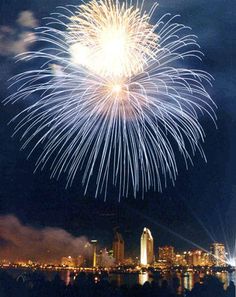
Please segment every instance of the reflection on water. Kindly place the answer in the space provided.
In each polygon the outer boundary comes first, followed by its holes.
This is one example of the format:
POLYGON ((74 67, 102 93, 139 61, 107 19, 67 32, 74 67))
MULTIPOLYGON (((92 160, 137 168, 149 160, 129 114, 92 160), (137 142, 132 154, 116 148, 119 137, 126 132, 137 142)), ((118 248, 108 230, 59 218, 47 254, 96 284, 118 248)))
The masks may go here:
POLYGON ((198 282, 201 283, 202 280, 204 276, 204 274, 200 273, 186 272, 183 274, 180 273, 176 275, 181 280, 180 290, 183 291, 183 289, 192 290, 194 284, 198 282))
POLYGON ((151 281, 153 279, 150 279, 147 272, 143 273, 138 275, 138 283, 142 285, 147 281, 151 281))
MULTIPOLYGON (((125 284, 129 286, 132 286, 138 283, 142 284, 142 280, 138 277, 142 275, 136 274, 109 274, 109 279, 110 281, 115 283, 117 286, 121 286, 125 284)), ((148 275, 147 275, 144 282, 143 283, 147 280, 148 280, 148 275)))
MULTIPOLYGON (((177 272, 170 272, 163 274, 161 278, 149 277, 148 273, 136 274, 110 274, 109 278, 113 281, 119 286, 126 284, 129 286, 131 286, 138 283, 142 285, 147 281, 152 282, 153 280, 157 282, 161 285, 163 280, 167 280, 170 286, 178 288, 177 291, 179 294, 183 293, 185 289, 190 291, 194 287, 195 283, 203 283, 204 278, 208 274, 201 272, 193 272, 188 272, 183 273, 177 272), (179 287, 174 285, 178 280, 179 287)), ((222 272, 215 274, 221 281, 224 285, 225 290, 231 281, 235 281, 235 273, 222 272)))
MULTIPOLYGON (((170 286, 176 288, 178 293, 183 293, 185 289, 190 290, 194 287, 195 283, 199 282, 202 283, 206 274, 201 272, 194 272, 190 271, 185 273, 175 272, 170 272, 162 274, 161 277, 149 276, 147 272, 140 274, 109 274, 109 281, 114 282, 119 286, 125 285, 132 286, 138 283, 142 285, 147 281, 152 282, 153 280, 157 282, 161 285, 163 280, 167 280, 170 286), (178 282, 178 285, 175 284, 178 282)), ((57 271, 51 271, 43 270, 42 272, 45 276, 46 280, 52 281, 58 273, 60 277, 67 285, 71 282, 73 282, 75 275, 72 271, 67 270, 57 271)), ((232 280, 235 284, 236 276, 236 272, 231 273, 225 272, 220 272, 215 274, 221 281, 224 285, 225 290, 232 280)), ((17 269, 7 269, 7 272, 15 278, 16 278, 24 272, 29 270, 17 269)))
MULTIPOLYGON (((180 273, 176 274, 176 275, 180 281, 179 293, 183 292, 185 289, 189 290, 193 290, 192 289, 196 283, 200 283, 202 284, 206 275, 209 275, 209 273, 197 272, 186 272, 183 274, 180 273)), ((219 272, 214 275, 219 278, 219 279, 224 285, 224 289, 226 289, 229 285, 230 281, 233 281, 235 284, 235 273, 228 274, 230 273, 227 272, 219 272)), ((169 278, 170 280, 170 275, 169 278)))
POLYGON ((185 288, 186 289, 191 290, 191 289, 193 286, 194 281, 192 277, 189 276, 189 273, 185 273, 184 276, 185 277, 180 277, 181 281, 182 279, 180 286, 181 288, 185 288))
POLYGON ((71 280, 71 272, 68 270, 67 269, 64 281, 66 284, 67 285, 69 285, 71 280))

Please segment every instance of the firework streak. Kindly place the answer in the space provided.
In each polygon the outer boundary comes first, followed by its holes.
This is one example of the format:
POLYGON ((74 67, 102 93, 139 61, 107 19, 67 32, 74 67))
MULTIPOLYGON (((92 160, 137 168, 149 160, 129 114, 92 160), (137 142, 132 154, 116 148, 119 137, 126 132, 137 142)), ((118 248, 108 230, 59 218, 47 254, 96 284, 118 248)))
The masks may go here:
POLYGON ((6 99, 5 103, 13 103, 40 95, 40 99, 25 109, 13 119, 16 123, 15 134, 22 133, 22 148, 31 147, 30 156, 39 146, 42 151, 37 159, 36 168, 44 168, 47 163, 51 165, 52 177, 58 177, 63 173, 67 174, 67 187, 72 184, 79 169, 83 172, 83 183, 86 194, 91 181, 96 179, 95 195, 103 194, 106 198, 108 185, 113 184, 119 189, 119 197, 126 196, 132 192, 135 197, 138 192, 144 193, 150 189, 161 191, 169 179, 174 183, 177 173, 176 153, 180 153, 186 165, 192 162, 191 157, 198 151, 206 159, 201 145, 205 137, 203 129, 199 121, 199 115, 204 114, 215 120, 214 104, 206 89, 206 85, 211 85, 212 77, 204 71, 193 69, 187 69, 182 66, 192 59, 201 59, 202 54, 195 35, 190 34, 190 28, 175 22, 176 18, 166 14, 152 24, 153 15, 157 8, 156 3, 147 13, 144 8, 145 2, 139 4, 128 1, 121 3, 110 0, 92 1, 81 5, 59 8, 61 12, 52 14, 47 25, 37 29, 37 40, 43 44, 41 50, 24 53, 19 59, 26 61, 34 60, 42 65, 39 69, 27 71, 14 77, 12 84, 18 87, 18 91, 6 99))

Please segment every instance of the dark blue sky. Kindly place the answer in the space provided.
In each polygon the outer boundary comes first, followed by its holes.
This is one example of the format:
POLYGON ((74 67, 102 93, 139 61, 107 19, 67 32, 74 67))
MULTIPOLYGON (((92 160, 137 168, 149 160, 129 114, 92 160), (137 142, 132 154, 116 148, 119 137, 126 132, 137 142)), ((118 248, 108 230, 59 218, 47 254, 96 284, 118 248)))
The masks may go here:
MULTIPOLYGON (((179 166, 179 174, 175 187, 170 187, 161 194, 148 192, 143 202, 141 198, 135 200, 131 197, 124 199, 121 203, 117 203, 116 193, 111 191, 106 203, 88 196, 84 198, 80 183, 80 177, 69 190, 64 190, 64 181, 49 180, 49 172, 45 171, 33 174, 35 158, 27 161, 27 152, 19 152, 20 144, 17 138, 11 139, 13 127, 6 124, 21 109, 22 105, 0 106, 0 214, 14 214, 25 223, 38 227, 45 226, 55 226, 64 228, 75 235, 87 235, 91 237, 96 237, 103 243, 108 245, 112 237, 112 229, 119 224, 130 249, 138 247, 140 232, 145 225, 150 227, 156 240, 157 245, 170 243, 180 248, 190 245, 169 233, 166 227, 200 245, 207 247, 212 240, 204 229, 205 226, 217 241, 225 241, 221 226, 226 228, 227 236, 231 241, 235 235, 233 227, 236 223, 236 155, 236 142, 235 138, 236 124, 236 107, 235 103, 236 85, 236 39, 235 35, 236 25, 235 1, 203 0, 160 0, 157 16, 167 12, 181 15, 180 22, 192 27, 194 33, 199 36, 199 42, 205 55, 202 67, 215 77, 214 88, 209 90, 217 105, 218 129, 216 130, 210 120, 202 117, 201 122, 206 131, 207 136, 204 148, 208 161, 206 165, 199 155, 194 158, 195 166, 186 170, 183 164, 179 166)), ((39 1, 25 0, 2 0, 0 4, 0 25, 13 28, 12 38, 22 33, 16 21, 20 12, 26 10, 32 11, 39 24, 43 23, 41 19, 53 12, 58 5, 76 4, 80 1, 44 0, 39 1)), ((4 99, 12 91, 7 89, 8 84, 7 80, 20 69, 27 69, 27 64, 16 64, 12 56, 5 53, 2 48, 5 41, 0 40, 0 51, 0 100, 4 99)))

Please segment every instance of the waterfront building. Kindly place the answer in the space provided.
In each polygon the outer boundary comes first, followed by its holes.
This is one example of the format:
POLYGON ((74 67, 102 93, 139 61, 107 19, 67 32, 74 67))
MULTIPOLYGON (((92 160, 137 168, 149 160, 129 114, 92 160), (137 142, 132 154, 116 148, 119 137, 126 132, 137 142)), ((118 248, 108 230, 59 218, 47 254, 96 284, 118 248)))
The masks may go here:
POLYGON ((187 264, 186 257, 186 253, 181 253, 183 254, 176 254, 175 257, 174 265, 179 266, 186 266, 187 264))
POLYGON ((186 263, 186 265, 191 266, 212 266, 211 264, 210 257, 209 253, 206 252, 202 250, 192 250, 194 251, 190 251, 184 252, 186 263))
POLYGON ((189 266, 204 266, 204 261, 203 257, 204 253, 202 250, 193 250, 195 251, 190 251, 183 253, 185 254, 186 264, 189 266))
POLYGON ((154 255, 153 238, 149 229, 145 227, 141 236, 140 245, 140 265, 143 266, 147 266, 153 264, 154 260, 154 255))
POLYGON ((135 265, 135 261, 130 257, 125 259, 124 260, 124 265, 129 266, 134 266, 135 265))
POLYGON ((106 248, 102 249, 101 249, 97 255, 96 262, 97 267, 104 268, 109 268, 113 266, 114 266, 114 258, 112 257, 111 256, 109 252, 106 248))
POLYGON ((170 246, 165 246, 163 247, 159 247, 158 250, 158 260, 163 263, 167 263, 166 264, 168 267, 173 265, 174 264, 175 256, 174 247, 170 246))
POLYGON ((82 267, 84 265, 85 259, 83 255, 79 255, 76 259, 76 266, 78 267, 82 267))
POLYGON ((124 241, 122 236, 121 233, 120 233, 116 231, 115 234, 113 242, 113 256, 115 260, 115 264, 118 265, 123 264, 124 260, 124 241))
POLYGON ((97 240, 91 240, 91 243, 93 247, 93 266, 94 268, 97 267, 97 240))
POLYGON ((204 252, 201 250, 196 250, 192 252, 192 256, 193 258, 192 260, 193 266, 204 266, 203 260, 203 256, 204 252))
POLYGON ((75 259, 70 256, 66 257, 62 257, 61 261, 61 265, 63 266, 70 267, 75 267, 75 259))
POLYGON ((203 255, 203 263, 205 263, 201 266, 206 266, 210 267, 214 264, 212 264, 211 254, 206 252, 204 252, 203 255))
POLYGON ((184 257, 186 261, 186 265, 189 266, 193 266, 193 252, 191 251, 185 251, 184 253, 184 257))
POLYGON ((224 244, 220 243, 213 243, 211 247, 212 262, 213 264, 214 265, 218 267, 226 266, 226 252, 224 244))

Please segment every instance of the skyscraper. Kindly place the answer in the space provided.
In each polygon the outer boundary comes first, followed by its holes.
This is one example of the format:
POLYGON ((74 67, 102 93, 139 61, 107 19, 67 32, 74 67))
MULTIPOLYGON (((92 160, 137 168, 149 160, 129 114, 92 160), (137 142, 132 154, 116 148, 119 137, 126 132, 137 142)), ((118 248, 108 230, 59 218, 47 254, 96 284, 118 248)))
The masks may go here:
POLYGON ((97 265, 97 253, 96 255, 97 251, 97 240, 91 240, 91 243, 93 247, 93 267, 95 268, 97 265))
POLYGON ((159 247, 158 252, 159 250, 158 255, 159 257, 157 258, 161 261, 165 261, 168 266, 174 265, 173 264, 175 260, 175 256, 174 247, 170 246, 165 246, 163 247, 159 247))
POLYGON ((113 242, 113 256, 115 260, 115 263, 118 264, 118 265, 123 263, 124 261, 124 241, 122 235, 118 232, 116 230, 113 242))
POLYGON ((211 247, 212 259, 213 264, 216 266, 225 266, 226 264, 226 253, 224 244, 220 243, 213 243, 211 247))
POLYGON ((152 264, 154 260, 153 243, 153 238, 149 229, 145 227, 141 236, 140 247, 140 264, 143 266, 151 265, 152 264))

